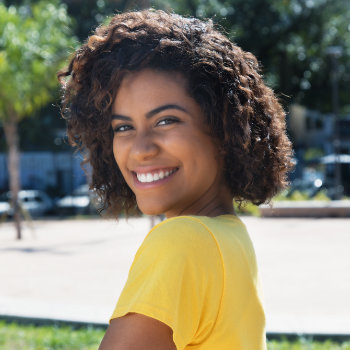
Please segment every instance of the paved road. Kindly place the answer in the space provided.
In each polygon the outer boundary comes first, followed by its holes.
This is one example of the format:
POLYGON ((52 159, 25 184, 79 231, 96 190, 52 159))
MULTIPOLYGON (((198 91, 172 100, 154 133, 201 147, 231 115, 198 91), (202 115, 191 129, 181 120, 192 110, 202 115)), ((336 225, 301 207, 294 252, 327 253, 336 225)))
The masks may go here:
MULTIPOLYGON (((119 221, 95 219, 91 220, 56 220, 36 221, 24 227, 24 240, 18 241, 14 240, 15 235, 11 223, 0 223, 0 315, 12 315, 103 323, 107 322, 127 277, 128 270, 137 249, 149 229, 150 223, 147 218, 119 221)), ((350 334, 350 219, 276 219, 243 217, 255 245, 265 297, 265 306, 267 317, 267 332, 350 334)))

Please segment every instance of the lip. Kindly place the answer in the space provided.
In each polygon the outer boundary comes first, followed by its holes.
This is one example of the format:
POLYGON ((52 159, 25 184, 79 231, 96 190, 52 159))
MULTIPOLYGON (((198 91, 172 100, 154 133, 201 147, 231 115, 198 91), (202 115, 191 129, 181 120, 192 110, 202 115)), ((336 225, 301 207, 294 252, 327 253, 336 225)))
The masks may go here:
POLYGON ((130 171, 132 175, 133 181, 136 188, 141 189, 148 189, 160 186, 172 180, 172 179, 179 169, 179 167, 143 167, 141 168, 137 168, 130 171), (160 180, 159 180, 152 182, 140 182, 137 177, 136 173, 141 174, 152 173, 156 173, 160 171, 164 171, 162 172, 169 171, 173 170, 176 169, 172 174, 160 180))

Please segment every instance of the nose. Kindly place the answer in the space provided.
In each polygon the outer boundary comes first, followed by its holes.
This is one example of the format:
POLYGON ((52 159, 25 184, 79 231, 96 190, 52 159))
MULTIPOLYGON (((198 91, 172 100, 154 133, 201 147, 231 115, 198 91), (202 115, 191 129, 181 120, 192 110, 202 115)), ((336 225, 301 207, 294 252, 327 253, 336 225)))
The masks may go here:
POLYGON ((150 159, 158 155, 160 149, 159 146, 154 139, 154 138, 151 132, 145 132, 147 131, 140 133, 139 133, 135 136, 131 150, 131 155, 137 162, 144 161, 150 159))

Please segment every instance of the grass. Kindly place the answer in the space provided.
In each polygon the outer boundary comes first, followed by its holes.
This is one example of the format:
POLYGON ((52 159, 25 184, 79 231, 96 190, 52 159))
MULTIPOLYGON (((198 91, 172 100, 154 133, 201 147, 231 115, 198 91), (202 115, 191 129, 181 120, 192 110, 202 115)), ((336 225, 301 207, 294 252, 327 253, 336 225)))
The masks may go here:
MULTIPOLYGON (((0 321, 0 350, 97 350, 105 331, 104 329, 88 327, 84 327, 77 329, 67 326, 45 326, 21 325, 14 323, 8 323, 4 321, 0 321)), ((329 340, 321 342, 303 338, 293 341, 289 341, 285 339, 277 340, 272 340, 268 342, 268 350, 350 350, 350 341, 340 342, 333 342, 329 340)))
POLYGON ((311 339, 304 338, 300 338, 295 341, 289 341, 285 339, 277 340, 272 340, 268 342, 268 350, 350 350, 350 341, 340 342, 335 342, 330 340, 322 341, 314 341, 311 339))
POLYGON ((100 343, 105 332, 105 330, 96 328, 88 327, 77 329, 67 326, 45 326, 21 325, 14 323, 7 323, 4 321, 0 321, 0 349, 3 350, 97 350, 100 343))

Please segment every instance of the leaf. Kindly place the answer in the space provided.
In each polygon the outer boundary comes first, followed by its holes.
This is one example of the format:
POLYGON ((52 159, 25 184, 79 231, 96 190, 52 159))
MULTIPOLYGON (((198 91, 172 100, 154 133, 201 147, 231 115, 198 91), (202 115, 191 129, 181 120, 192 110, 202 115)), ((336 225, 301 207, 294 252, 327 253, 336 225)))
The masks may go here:
POLYGON ((2 33, 0 41, 0 84, 1 98, 6 100, 6 108, 4 103, 0 103, 0 119, 5 117, 6 113, 5 109, 13 109, 20 118, 26 117, 50 101, 52 97, 52 92, 58 88, 58 83, 55 75, 68 56, 68 48, 75 46, 77 41, 69 28, 72 22, 66 11, 66 7, 55 0, 47 1, 42 0, 29 6, 14 6, 6 7, 0 2, 0 29, 2 33))

